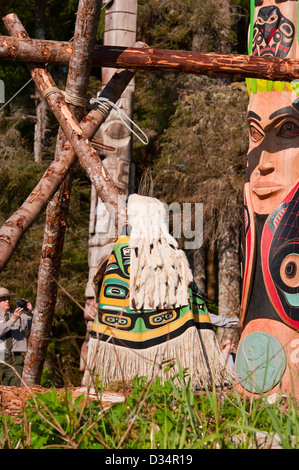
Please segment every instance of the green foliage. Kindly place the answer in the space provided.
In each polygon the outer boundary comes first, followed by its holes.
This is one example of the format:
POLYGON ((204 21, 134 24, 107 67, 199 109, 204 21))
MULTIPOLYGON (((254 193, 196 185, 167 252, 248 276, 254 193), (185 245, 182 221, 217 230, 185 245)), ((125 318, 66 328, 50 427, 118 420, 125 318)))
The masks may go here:
MULTIPOLYGON (((68 392, 59 396, 55 388, 43 394, 37 393, 29 399, 25 412, 26 417, 21 424, 15 424, 10 427, 9 437, 11 448, 19 442, 19 448, 33 449, 48 448, 76 448, 78 444, 84 448, 93 448, 93 442, 85 435, 90 423, 84 414, 84 410, 81 406, 84 399, 84 394, 73 400, 72 392, 68 392)), ((92 418, 94 408, 91 403, 90 413, 92 418)), ((2 442, 5 446, 3 437, 2 442)))
POLYGON ((138 0, 138 23, 140 26, 140 34, 143 40, 152 47, 164 49, 188 49, 191 44, 191 29, 186 18, 190 10, 191 5, 195 6, 193 0, 165 0, 161 1, 155 0, 148 2, 144 0, 138 0))
MULTIPOLYGON (((223 172, 223 161, 221 157, 223 149, 223 138, 229 140, 232 153, 229 158, 228 169, 232 161, 234 176, 229 178, 228 186, 237 183, 231 179, 237 178, 238 193, 243 182, 247 139, 247 134, 245 114, 248 99, 245 87, 242 94, 237 88, 241 83, 232 88, 229 80, 218 80, 181 74, 137 73, 136 80, 134 118, 149 137, 150 142, 147 147, 141 146, 137 139, 134 140, 133 160, 137 167, 137 176, 143 173, 147 167, 160 174, 155 177, 156 196, 171 200, 178 200, 183 195, 194 194, 194 187, 198 188, 206 174, 209 187, 213 176, 221 169, 220 180, 223 172), (165 164, 171 172, 171 179, 165 169, 165 164), (234 109, 234 100, 236 100, 237 114, 234 109), (204 144, 205 155, 201 155, 204 144), (156 165, 161 159, 161 165, 156 165)), ((245 3, 234 5, 232 10, 219 5, 219 0, 187 1, 148 1, 138 0, 138 21, 140 38, 150 46, 165 49, 197 50, 201 52, 229 52, 233 49, 238 51, 241 36, 246 38, 247 25, 240 21, 247 12, 245 3)), ((201 199, 208 208, 209 201, 201 199)), ((218 184, 215 193, 220 191, 218 184)))
POLYGON ((153 47, 163 49, 174 49, 195 50, 199 47, 201 51, 210 52, 220 52, 225 43, 230 44, 233 38, 229 13, 229 8, 225 9, 223 4, 220 5, 218 0, 202 0, 199 2, 195 0, 151 0, 150 2, 142 0, 138 0, 138 21, 140 29, 140 34, 143 40, 153 47), (196 48, 194 41, 196 37, 196 48))

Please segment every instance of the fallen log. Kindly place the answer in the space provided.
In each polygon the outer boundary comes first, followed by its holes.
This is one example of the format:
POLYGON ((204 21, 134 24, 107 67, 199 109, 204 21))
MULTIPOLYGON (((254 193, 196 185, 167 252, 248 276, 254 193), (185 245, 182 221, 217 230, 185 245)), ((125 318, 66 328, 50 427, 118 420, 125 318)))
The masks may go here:
MULTIPOLYGON (((153 49, 155 48, 139 49, 134 47, 106 46, 96 45, 92 56, 92 67, 108 67, 126 69, 143 70, 155 72, 160 71, 164 72, 187 73, 212 76, 230 76, 242 78, 262 78, 271 80, 290 81, 299 78, 299 61, 295 59, 287 59, 264 57, 258 57, 236 54, 227 54, 205 53, 190 51, 153 49)), ((64 42, 21 38, 17 39, 4 36, 0 36, 0 59, 53 64, 68 65, 73 48, 72 42, 64 42)))

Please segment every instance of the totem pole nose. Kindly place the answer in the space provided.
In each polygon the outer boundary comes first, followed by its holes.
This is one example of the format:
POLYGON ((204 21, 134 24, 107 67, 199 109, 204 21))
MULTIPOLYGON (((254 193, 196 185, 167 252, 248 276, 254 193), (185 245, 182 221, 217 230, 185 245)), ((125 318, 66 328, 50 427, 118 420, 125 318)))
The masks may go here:
POLYGON ((268 174, 274 171, 274 165, 273 160, 271 154, 266 151, 262 151, 261 154, 259 162, 257 168, 260 172, 262 174, 268 174))

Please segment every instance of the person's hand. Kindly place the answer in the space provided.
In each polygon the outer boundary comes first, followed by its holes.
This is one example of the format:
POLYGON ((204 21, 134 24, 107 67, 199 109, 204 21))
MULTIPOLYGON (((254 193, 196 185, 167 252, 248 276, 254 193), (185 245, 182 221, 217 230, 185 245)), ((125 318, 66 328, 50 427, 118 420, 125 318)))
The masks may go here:
POLYGON ((33 312, 33 308, 31 302, 25 299, 27 303, 27 309, 31 312, 29 313, 33 313, 32 310, 33 312))
POLYGON ((240 327, 240 321, 238 317, 231 317, 228 319, 228 323, 230 328, 234 328, 236 329, 240 327))
POLYGON ((19 307, 17 307, 13 313, 12 318, 11 316, 12 323, 15 323, 20 317, 23 312, 23 308, 19 307))

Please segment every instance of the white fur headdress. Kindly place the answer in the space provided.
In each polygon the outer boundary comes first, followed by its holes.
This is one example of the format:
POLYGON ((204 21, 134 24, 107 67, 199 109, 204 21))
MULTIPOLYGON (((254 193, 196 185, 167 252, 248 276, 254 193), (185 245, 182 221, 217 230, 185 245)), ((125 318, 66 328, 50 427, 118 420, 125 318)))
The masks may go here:
POLYGON ((176 308, 188 305, 189 299, 188 287, 193 278, 186 255, 182 250, 178 249, 178 243, 169 233, 166 212, 163 204, 157 199, 133 194, 128 198, 128 223, 131 229, 129 246, 131 250, 130 273, 130 308, 134 310, 163 309, 176 308))

